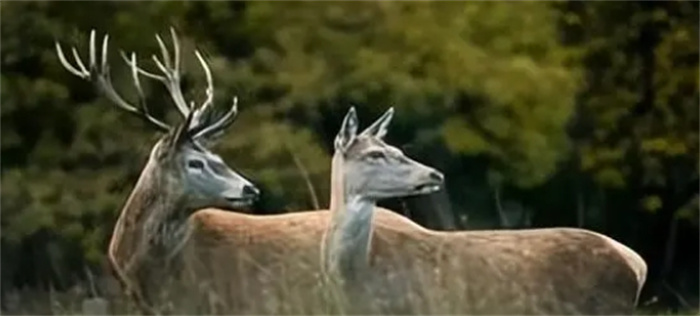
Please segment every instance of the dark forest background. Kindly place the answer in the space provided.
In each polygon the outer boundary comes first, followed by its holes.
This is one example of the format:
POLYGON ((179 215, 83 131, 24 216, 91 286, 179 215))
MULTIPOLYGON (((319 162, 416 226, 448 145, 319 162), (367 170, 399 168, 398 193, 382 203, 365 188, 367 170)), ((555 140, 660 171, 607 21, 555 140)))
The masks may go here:
MULTIPOLYGON (((239 97, 240 116, 216 150, 232 166, 253 180, 263 191, 262 199, 247 213, 267 214, 312 209, 328 206, 331 143, 349 106, 356 105, 360 120, 367 125, 392 105, 397 111, 386 141, 404 149, 408 155, 446 173, 446 190, 433 195, 379 203, 437 230, 493 229, 566 226, 581 227, 607 234, 641 253, 650 267, 641 305, 679 311, 696 308, 699 303, 698 123, 698 1, 493 2, 176 2, 1 2, 2 293, 21 288, 65 290, 102 271, 103 255, 119 210, 135 182, 157 135, 140 121, 119 110, 95 92, 93 86, 64 70, 56 57, 54 42, 76 47, 86 57, 89 32, 109 33, 113 77, 118 90, 134 97, 128 69, 118 55, 118 48, 141 55, 143 66, 157 49, 156 32, 167 39, 170 25, 178 31, 183 47, 187 97, 204 98, 204 76, 192 51, 200 48, 212 67, 218 104, 227 104, 233 94, 239 97)), ((164 88, 142 80, 155 115, 177 119, 164 88)))

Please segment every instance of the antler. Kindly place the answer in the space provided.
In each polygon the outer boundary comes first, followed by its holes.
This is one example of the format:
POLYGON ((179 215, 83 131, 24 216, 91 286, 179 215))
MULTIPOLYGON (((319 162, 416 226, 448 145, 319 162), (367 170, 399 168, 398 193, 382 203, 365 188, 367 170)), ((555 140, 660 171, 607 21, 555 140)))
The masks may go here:
POLYGON ((107 59, 107 52, 109 35, 107 34, 103 37, 101 60, 100 65, 97 64, 95 42, 95 30, 93 29, 90 34, 89 51, 89 71, 84 65, 75 47, 71 49, 76 62, 77 68, 72 65, 67 60, 59 43, 55 43, 58 56, 64 68, 73 74, 86 80, 92 80, 105 95, 119 107, 147 121, 162 131, 167 131, 171 129, 167 124, 155 118, 149 114, 147 109, 144 95, 139 81, 135 55, 131 55, 132 76, 139 98, 139 107, 134 106, 125 101, 115 90, 112 84, 107 59))
POLYGON ((170 31, 174 49, 174 58, 171 60, 169 51, 159 35, 155 36, 159 44, 161 51, 161 59, 152 54, 152 58, 162 73, 163 75, 156 74, 143 69, 137 66, 133 58, 130 61, 122 51, 122 57, 132 68, 136 68, 139 73, 153 79, 159 80, 167 87, 180 114, 186 119, 189 115, 193 115, 189 129, 189 133, 194 139, 204 137, 215 137, 221 134, 221 132, 233 122, 237 113, 237 97, 233 98, 232 105, 228 112, 215 121, 212 121, 213 117, 211 107, 214 97, 214 92, 213 81, 210 68, 202 56, 199 50, 195 50, 195 54, 203 69, 207 80, 206 98, 200 107, 196 107, 193 101, 188 105, 184 98, 180 85, 180 80, 181 76, 180 69, 180 52, 179 41, 175 30, 171 26, 170 31))
POLYGON ((220 135, 235 119, 237 112, 237 97, 233 98, 231 108, 217 120, 214 119, 211 106, 214 98, 214 90, 211 70, 199 51, 195 49, 195 53, 205 73, 207 82, 206 98, 200 107, 196 107, 194 101, 188 104, 184 97, 180 84, 181 75, 180 66, 181 62, 179 41, 175 30, 171 26, 170 30, 174 49, 173 59, 159 35, 155 35, 161 51, 161 59, 154 55, 150 56, 162 73, 162 75, 153 73, 138 66, 135 52, 131 53, 129 58, 122 50, 120 53, 125 62, 131 67, 134 84, 139 95, 141 109, 131 106, 120 97, 112 87, 107 62, 107 49, 108 35, 104 35, 101 68, 97 67, 95 55, 94 38, 94 30, 91 31, 90 40, 90 71, 86 70, 75 48, 72 49, 78 68, 68 63, 58 42, 56 44, 58 55, 64 67, 72 73, 84 79, 94 79, 109 97, 121 107, 132 113, 142 115, 160 128, 168 130, 169 126, 149 115, 145 106, 145 101, 139 80, 139 74, 159 81, 166 86, 178 111, 189 124, 186 128, 187 133, 194 139, 207 137, 214 138, 220 135))
POLYGON ((174 57, 172 60, 169 52, 160 36, 157 33, 155 36, 161 51, 161 60, 155 55, 150 56, 164 75, 155 74, 137 66, 133 59, 130 60, 122 50, 121 54, 126 63, 137 70, 141 74, 161 82, 166 86, 178 110, 183 117, 187 117, 192 110, 192 105, 188 106, 181 89, 180 82, 181 77, 180 66, 180 50, 178 38, 173 28, 170 28, 174 49, 174 57))
POLYGON ((228 112, 223 115, 216 121, 211 123, 206 120, 201 120, 197 126, 193 130, 193 139, 206 138, 215 138, 221 135, 226 128, 232 124, 236 117, 238 112, 237 109, 237 97, 233 96, 232 105, 228 112))

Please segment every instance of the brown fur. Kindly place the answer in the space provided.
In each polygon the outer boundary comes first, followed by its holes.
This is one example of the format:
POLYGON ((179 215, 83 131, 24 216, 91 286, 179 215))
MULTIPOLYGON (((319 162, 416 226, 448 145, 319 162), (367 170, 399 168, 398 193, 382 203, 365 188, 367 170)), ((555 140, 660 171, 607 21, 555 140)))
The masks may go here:
MULTIPOLYGON (((370 294, 375 301, 390 303, 376 307, 422 314, 625 314, 633 312, 638 292, 644 281, 646 266, 639 256, 630 258, 606 237, 586 230, 566 228, 496 231, 446 232, 428 230, 389 210, 378 208, 374 220, 375 227, 371 257, 374 267, 367 279, 370 288, 378 289, 370 294), (416 278, 407 278, 401 274, 415 268, 416 278), (411 298, 402 301, 396 297, 411 298)), ((329 211, 323 210, 264 216, 256 216, 205 208, 189 217, 195 231, 183 254, 185 264, 179 276, 197 281, 200 296, 196 301, 209 301, 210 313, 244 314, 288 313, 298 314, 325 313, 308 306, 308 301, 318 299, 321 304, 329 304, 319 298, 318 276, 321 237, 329 222, 329 211)), ((363 313, 375 311, 368 300, 367 309, 357 311, 363 313)))

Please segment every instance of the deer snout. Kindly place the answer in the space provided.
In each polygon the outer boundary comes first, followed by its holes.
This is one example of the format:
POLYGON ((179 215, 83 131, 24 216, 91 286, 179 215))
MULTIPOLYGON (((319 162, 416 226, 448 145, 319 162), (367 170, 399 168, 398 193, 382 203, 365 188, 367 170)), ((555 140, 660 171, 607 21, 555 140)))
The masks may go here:
POLYGON ((430 170, 429 177, 430 179, 436 181, 434 182, 443 183, 444 181, 444 177, 442 173, 438 171, 434 170, 432 170, 431 172, 430 170))
POLYGON ((242 193, 243 197, 248 198, 255 198, 259 196, 260 192, 256 187, 252 185, 247 184, 243 186, 242 193))
POLYGON ((414 194, 429 194, 434 192, 439 191, 443 184, 444 178, 442 173, 432 168, 426 167, 421 170, 419 178, 421 183, 414 187, 414 194))

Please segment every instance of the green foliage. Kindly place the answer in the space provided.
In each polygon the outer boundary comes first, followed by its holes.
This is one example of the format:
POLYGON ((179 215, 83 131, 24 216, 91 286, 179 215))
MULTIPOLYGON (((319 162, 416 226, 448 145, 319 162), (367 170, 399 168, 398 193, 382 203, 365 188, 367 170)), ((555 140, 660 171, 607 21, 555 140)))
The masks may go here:
POLYGON ((308 128, 299 127, 270 117, 272 110, 269 106, 259 105, 253 108, 248 108, 245 113, 241 113, 240 117, 232 128, 231 135, 220 145, 218 150, 222 155, 232 157, 235 166, 265 188, 264 195, 276 196, 283 199, 284 203, 274 203, 268 207, 282 211, 295 211, 314 208, 314 203, 311 197, 314 194, 320 198, 319 207, 324 207, 328 205, 330 173, 330 155, 320 147, 319 141, 308 128), (310 180, 314 193, 309 192, 307 186, 302 184, 310 180), (299 165, 294 162, 295 158, 299 165))
MULTIPOLYGON (((697 5, 683 1, 667 5, 662 3, 625 5, 617 3, 596 3, 581 7, 571 22, 579 31, 579 45, 583 50, 588 69, 586 84, 582 97, 582 107, 578 122, 587 129, 580 135, 578 143, 581 155, 580 164, 582 169, 593 174, 596 181, 605 187, 620 188, 628 186, 659 188, 683 188, 687 183, 698 180, 698 86, 698 48, 697 5), (610 16, 619 17, 614 21, 610 16)), ((654 211, 663 206, 665 197, 651 195, 641 198, 645 209, 654 211)))
POLYGON ((573 110, 577 74, 572 52, 557 42, 556 13, 547 3, 521 3, 517 4, 472 2, 456 3, 437 2, 427 3, 385 2, 371 3, 284 3, 256 2, 246 11, 249 28, 257 30, 257 50, 248 65, 263 83, 284 94, 276 101, 279 112, 298 107, 312 118, 319 103, 339 110, 336 100, 361 104, 365 107, 375 107, 377 112, 389 105, 420 113, 438 113, 445 119, 441 134, 444 141, 453 152, 474 155, 484 154, 504 166, 513 183, 524 186, 538 185, 550 177, 567 149, 564 127, 573 110), (285 14, 277 14, 282 6, 285 14), (479 18, 489 14, 489 19, 479 18))

